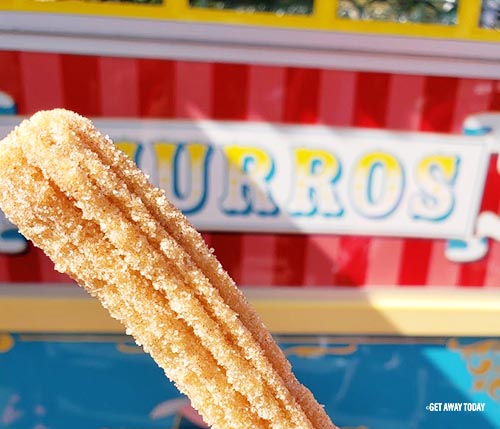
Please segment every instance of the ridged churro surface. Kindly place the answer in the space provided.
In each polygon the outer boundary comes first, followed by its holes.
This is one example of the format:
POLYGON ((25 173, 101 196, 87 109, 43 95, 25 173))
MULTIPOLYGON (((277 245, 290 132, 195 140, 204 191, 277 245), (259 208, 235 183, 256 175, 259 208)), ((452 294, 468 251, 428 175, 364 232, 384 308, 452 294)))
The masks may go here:
POLYGON ((100 300, 113 317, 117 318, 164 370, 166 374, 189 398, 208 424, 217 429, 331 429, 336 428, 309 391, 296 380, 286 359, 257 315, 195 230, 186 219, 165 197, 163 192, 153 186, 131 160, 95 129, 89 120, 69 111, 59 109, 38 113, 18 127, 0 143, 0 206, 26 237, 30 239, 54 261, 57 269, 68 274, 100 300))

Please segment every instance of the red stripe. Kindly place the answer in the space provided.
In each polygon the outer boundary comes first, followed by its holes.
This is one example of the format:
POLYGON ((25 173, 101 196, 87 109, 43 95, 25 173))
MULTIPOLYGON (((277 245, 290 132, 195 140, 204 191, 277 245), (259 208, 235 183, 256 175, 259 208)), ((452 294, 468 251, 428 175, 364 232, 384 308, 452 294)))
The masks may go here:
POLYGON ((458 281, 458 285, 464 287, 478 287, 484 285, 487 271, 489 258, 486 257, 478 261, 467 263, 462 264, 460 270, 458 281))
MULTIPOLYGON (((500 188, 500 176, 496 169, 497 157, 496 155, 491 157, 486 180, 480 212, 487 211, 498 213, 498 209, 500 205, 500 194, 498 191, 500 188)), ((491 259, 491 255, 487 254, 483 259, 471 263, 461 264, 460 271, 458 281, 459 286, 477 286, 484 285, 486 278, 489 263, 495 263, 491 259)))
POLYGON ((423 101, 423 110, 420 128, 423 131, 443 132, 447 133, 451 130, 453 123, 453 113, 455 109, 455 103, 459 80, 460 79, 447 77, 433 77, 426 77, 423 101))
MULTIPOLYGON (((497 287, 500 286, 500 243, 492 240, 490 240, 490 249, 487 256, 488 260, 484 284, 488 286, 493 286, 497 287)), ((490 81, 491 89, 489 110, 500 111, 500 81, 490 81)), ((497 171, 496 166, 491 166, 490 169, 491 173, 495 175, 497 181, 495 194, 500 196, 498 192, 500 179, 500 172, 497 171)), ((496 211, 497 215, 500 211, 500 203, 498 203, 496 211)), ((489 204, 493 204, 492 200, 489 204)))
POLYGON ((480 212, 486 211, 490 211, 497 212, 499 206, 500 200, 500 175, 497 171, 496 167, 498 155, 493 155, 490 159, 481 205, 480 212))
POLYGON ((41 261, 46 257, 41 250, 35 248, 31 242, 29 242, 28 249, 24 254, 12 256, 9 258, 8 273, 8 280, 14 283, 28 282, 31 283, 40 282, 42 278, 40 270, 41 266, 41 261))
POLYGON ((139 59, 138 64, 139 98, 139 111, 141 117, 152 118, 170 118, 175 116, 174 112, 175 98, 174 87, 175 89, 175 65, 174 61, 155 59, 139 59))
MULTIPOLYGON (((185 67, 189 67, 189 76, 192 69, 191 65, 195 67, 201 63, 185 63, 178 61, 175 65, 175 70, 176 84, 175 88, 176 94, 174 109, 176 118, 180 118, 191 117, 196 118, 198 115, 197 109, 200 111, 200 115, 204 118, 210 118, 212 114, 212 93, 211 88, 213 75, 211 64, 207 64, 200 78, 200 83, 195 84, 200 91, 191 91, 191 87, 188 81, 183 79, 183 72, 185 67), (193 103, 194 110, 190 110, 191 103, 193 103), (203 88, 198 87, 202 84, 203 88)), ((201 235, 209 248, 213 248, 212 241, 215 233, 202 231, 201 235)))
POLYGON ((235 233, 211 233, 208 238, 211 247, 215 248, 215 254, 223 267, 229 274, 237 284, 241 284, 242 277, 241 274, 242 263, 243 263, 242 257, 241 234, 235 233))
MULTIPOLYGON (((395 74, 390 78, 385 119, 385 128, 412 131, 417 129, 420 119, 420 109, 419 102, 423 89, 424 78, 417 76, 395 74)), ((380 285, 384 286, 398 284, 400 272, 403 263, 403 251, 405 242, 404 238, 385 238, 373 237, 370 243, 366 280, 367 285, 380 285)))
MULTIPOLYGON (((175 63, 175 86, 174 90, 176 95, 175 99, 174 108, 175 117, 180 118, 203 119, 211 117, 212 96, 211 92, 212 78, 212 65, 207 63, 187 62, 179 61, 175 63)), ((216 234, 209 232, 203 232, 202 237, 211 249, 213 246, 213 238, 216 234)), ((219 241, 216 246, 220 249, 221 256, 223 252, 224 244, 219 241)))
POLYGON ((20 115, 26 114, 25 97, 21 78, 22 76, 19 53, 14 51, 0 51, 0 90, 6 93, 13 98, 17 106, 17 113, 22 114, 20 115))
POLYGON ((493 88, 493 84, 491 80, 473 79, 466 79, 464 78, 459 80, 454 112, 453 119, 452 132, 461 133, 465 119, 470 115, 486 111, 490 104, 493 88))
POLYGON ((201 234, 202 237, 209 248, 212 248, 212 239, 213 233, 202 231, 201 234))
MULTIPOLYGON (((427 280, 427 284, 444 286, 453 285, 482 285, 485 279, 487 266, 490 265, 484 261, 471 264, 460 264, 449 261, 445 256, 445 242, 441 240, 435 240, 433 246, 429 270, 427 280)), ((453 110, 452 131, 458 133, 462 130, 464 120, 469 115, 487 110, 491 96, 492 86, 493 86, 491 81, 475 79, 459 79, 455 99, 455 104, 453 110)), ((486 202, 486 205, 496 207, 496 201, 486 202)), ((494 168, 493 164, 490 168, 491 173, 494 168)))
MULTIPOLYGON (((431 265, 429 269, 427 283, 430 285, 461 285, 463 286, 483 284, 485 279, 487 266, 483 266, 487 261, 470 264, 462 264, 454 263, 446 259, 444 254, 445 248, 445 243, 441 241, 435 241, 433 248, 431 265)), ((475 79, 467 79, 463 78, 458 80, 455 104, 453 111, 452 130, 454 132, 460 133, 463 127, 463 123, 467 116, 486 110, 490 101, 492 86, 491 81, 475 79)))
MULTIPOLYGON (((390 85, 390 75, 386 73, 375 73, 361 72, 357 74, 355 100, 353 120, 353 125, 363 127, 383 127, 386 121, 387 99, 389 95, 390 85)), ((337 266, 338 268, 334 277, 334 283, 341 286, 360 286, 366 284, 368 270, 370 262, 370 249, 372 238, 363 236, 345 236, 340 239, 340 245, 342 253, 342 257, 337 266)))
MULTIPOLYGON (((275 277, 275 284, 298 285, 342 285, 363 284, 362 276, 355 274, 359 267, 364 273, 362 257, 357 266, 339 258, 340 254, 345 255, 344 249, 348 249, 347 253, 353 249, 349 248, 351 242, 364 243, 366 238, 359 239, 350 237, 339 238, 334 236, 324 237, 312 235, 296 237, 292 242, 289 238, 282 237, 278 238, 279 247, 283 249, 278 255, 278 272, 275 277), (334 248, 339 251, 330 253, 334 248)), ((303 69, 289 68, 287 72, 287 85, 285 101, 285 121, 296 123, 311 123, 324 122, 342 125, 350 125, 354 95, 353 86, 353 75, 346 72, 326 72, 315 69, 303 69), (331 100, 336 100, 335 105, 331 100)))
POLYGON ((175 94, 175 117, 180 118, 201 119, 205 119, 209 117, 211 113, 211 95, 212 73, 212 64, 206 63, 177 61, 175 64, 175 86, 174 90, 175 94))
POLYGON ((338 265, 343 254, 340 248, 340 237, 332 235, 322 235, 316 234, 307 237, 306 252, 304 263, 305 264, 304 285, 311 286, 331 286, 335 284, 336 274, 339 269, 338 265))
MULTIPOLYGON (((281 67, 255 66, 250 66, 248 84, 248 120, 280 122, 283 116, 283 102, 285 82, 285 69, 281 67)), ((242 285, 267 286, 273 284, 276 261, 276 244, 280 239, 278 234, 269 234, 247 233, 242 235, 242 285)))
MULTIPOLYGON (((212 74, 212 64, 204 63, 176 61, 174 64, 175 84, 173 90, 176 94, 174 105, 174 118, 183 118, 202 119, 211 117, 211 107, 212 103, 211 96, 212 74)), ((213 242, 216 234, 212 232, 201 231, 202 237, 209 248, 213 249, 213 242)), ((151 63, 146 63, 144 59, 144 66, 151 67, 151 63)))
POLYGON ((294 123, 314 123, 318 122, 319 80, 320 82, 320 70, 316 69, 296 68, 288 68, 286 71, 286 90, 284 112, 284 121, 294 123))
POLYGON ((139 112, 138 77, 137 60, 129 58, 101 57, 99 63, 100 68, 101 98, 101 112, 104 117, 137 117, 139 112))
POLYGON ((493 89, 491 97, 490 102, 489 110, 498 111, 500 111, 500 80, 496 80, 492 82, 493 84, 493 89))
POLYGON ((275 268, 273 275, 273 285, 280 286, 302 286, 304 283, 305 260, 307 240, 307 236, 296 234, 281 234, 276 241, 275 268))
POLYGON ((429 262, 433 244, 432 240, 424 239, 405 239, 402 255, 403 263, 400 272, 398 283, 403 286, 408 285, 413 285, 417 286, 426 284, 426 282, 429 266, 429 262))
POLYGON ((320 78, 319 110, 318 115, 319 122, 330 125, 337 126, 350 126, 353 122, 357 73, 350 71, 328 70, 322 70, 320 78))
POLYGON ((272 284, 273 280, 273 275, 276 263, 276 244, 279 238, 274 234, 266 234, 262 233, 258 234, 247 233, 241 235, 242 242, 241 247, 242 251, 241 272, 241 284, 255 286, 268 286, 272 284))
POLYGON ((450 261, 445 254, 447 242, 446 240, 433 240, 428 269, 427 278, 425 284, 431 286, 454 286, 459 283, 458 279, 459 277, 461 264, 450 261))
POLYGON ((249 121, 250 120, 278 122, 282 121, 283 115, 283 104, 286 73, 284 67, 254 66, 250 66, 249 73, 248 116, 249 121))
MULTIPOLYGON (((424 85, 422 112, 420 126, 420 131, 449 132, 452 126, 454 108, 458 82, 458 79, 445 77, 426 77, 424 85)), ((399 284, 403 285, 426 285, 430 266, 430 262, 434 241, 429 239, 407 239, 404 244, 403 255, 403 262, 400 273, 399 280, 399 284)))
POLYGON ((213 119, 226 120, 242 120, 247 119, 248 95, 248 70, 249 66, 238 64, 231 64, 215 63, 213 67, 212 98, 212 115, 213 119))
POLYGON ((10 278, 9 267, 11 256, 9 255, 0 253, 0 283, 6 283, 10 281, 11 280, 10 278))
MULTIPOLYGON (((345 126, 352 125, 357 72, 333 70, 321 70, 320 74, 318 102, 318 122, 336 126, 345 126)), ((342 239, 337 235, 329 235, 311 234, 306 237, 303 284, 307 286, 335 286, 339 280, 338 275, 343 258, 342 239)))
MULTIPOLYGON (((42 267, 43 271, 42 276, 43 278, 41 283, 44 284, 50 283, 51 284, 58 285, 75 284, 75 281, 71 279, 68 275, 61 273, 55 270, 53 264, 47 264, 47 267, 42 267)), ((49 262, 51 262, 49 258, 45 258, 49 262)))
POLYGON ((500 243, 494 240, 490 240, 490 245, 488 257, 488 263, 484 282, 484 286, 500 287, 500 243))
POLYGON ((24 88, 26 96, 26 107, 27 113, 32 114, 39 110, 50 109, 63 106, 64 102, 60 54, 41 53, 21 52, 20 57, 24 88))
POLYGON ((386 286, 397 284, 402 263, 402 251, 404 247, 404 239, 400 238, 384 237, 373 237, 370 242, 368 257, 366 278, 365 281, 367 285, 386 286))
POLYGON ((95 56, 75 55, 66 55, 61 55, 61 62, 64 93, 65 107, 86 116, 101 116, 100 103, 101 97, 100 90, 101 84, 99 78, 99 58, 95 56))
MULTIPOLYGON (((246 119, 247 115, 247 97, 248 89, 247 85, 248 77, 248 66, 236 64, 218 64, 213 65, 212 71, 211 94, 211 118, 231 120, 246 119)), ((245 262, 243 259, 242 240, 242 234, 236 233, 213 233, 210 237, 210 243, 215 249, 216 254, 224 268, 225 268, 238 285, 242 283, 242 267, 245 262)))
MULTIPOLYGON (((298 123, 318 123, 319 94, 320 74, 319 69, 297 68, 287 68, 286 72, 283 117, 283 122, 298 123)), ((284 234, 278 236, 276 241, 275 270, 272 284, 288 286, 303 286, 305 279, 305 271, 311 269, 306 263, 308 243, 312 238, 304 235, 284 234)))
POLYGON ((359 72, 357 78, 356 94, 355 103, 354 125, 361 127, 372 127, 379 128, 384 127, 386 121, 387 101, 390 84, 390 74, 386 73, 379 73, 359 72))
POLYGON ((334 280, 334 284, 340 286, 363 286, 366 282, 366 274, 369 261, 370 238, 353 236, 345 236, 340 239, 341 252, 335 265, 334 280))
POLYGON ((421 76, 396 74, 391 76, 387 105, 386 128, 410 131, 414 131, 418 130, 421 118, 422 110, 421 102, 422 96, 424 90, 425 78, 421 76))
MULTIPOLYGON (((320 85, 318 105, 318 121, 325 124, 337 126, 352 126, 355 104, 355 96, 357 76, 357 72, 334 70, 320 70, 320 85)), ((344 260, 346 240, 336 235, 309 235, 307 239, 305 266, 304 284, 310 286, 333 286, 344 282, 346 269, 342 264, 344 260)))

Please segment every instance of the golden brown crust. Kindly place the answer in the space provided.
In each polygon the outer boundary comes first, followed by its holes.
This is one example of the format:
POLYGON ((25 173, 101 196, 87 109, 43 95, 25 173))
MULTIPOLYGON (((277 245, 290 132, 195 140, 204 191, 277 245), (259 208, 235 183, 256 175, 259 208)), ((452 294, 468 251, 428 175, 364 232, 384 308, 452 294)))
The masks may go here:
POLYGON ((70 112, 60 109, 48 112, 40 112, 14 130, 0 145, 0 206, 21 231, 53 259, 58 269, 71 275, 92 294, 97 296, 112 315, 124 323, 128 330, 144 347, 192 402, 213 428, 330 429, 335 427, 307 389, 296 380, 286 359, 254 311, 184 216, 168 202, 162 191, 152 186, 136 166, 106 138, 96 131, 89 120, 70 112))

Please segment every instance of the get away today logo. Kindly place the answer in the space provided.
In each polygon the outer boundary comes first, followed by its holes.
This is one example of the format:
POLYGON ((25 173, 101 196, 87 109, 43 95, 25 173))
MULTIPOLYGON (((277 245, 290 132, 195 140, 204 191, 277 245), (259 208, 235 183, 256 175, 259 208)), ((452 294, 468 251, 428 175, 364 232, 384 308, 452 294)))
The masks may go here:
MULTIPOLYGON (((480 122, 472 123, 473 136, 461 136, 334 128, 319 126, 286 126, 258 123, 121 120, 95 119, 96 127, 111 137, 150 177, 153 182, 164 189, 169 199, 187 214, 197 228, 204 230, 254 231, 444 238, 450 240, 447 254, 451 259, 462 260, 480 257, 477 247, 483 238, 477 236, 476 222, 492 147, 491 138, 480 122)), ((0 119, 0 137, 5 136, 22 118, 7 116, 0 119)), ((0 251, 15 253, 20 248, 0 240, 0 251)), ((0 230, 4 237, 13 227, 4 219, 0 219, 0 230)))

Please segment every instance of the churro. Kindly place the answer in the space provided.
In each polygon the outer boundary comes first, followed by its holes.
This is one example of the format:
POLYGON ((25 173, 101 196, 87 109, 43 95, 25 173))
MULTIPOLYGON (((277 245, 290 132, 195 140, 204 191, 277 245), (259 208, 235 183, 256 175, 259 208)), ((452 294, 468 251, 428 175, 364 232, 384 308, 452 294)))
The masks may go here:
POLYGON ((166 198, 163 191, 153 186, 135 164, 106 137, 99 133, 89 120, 69 111, 59 109, 37 113, 19 126, 0 143, 0 206, 21 232, 53 260, 57 270, 67 273, 89 292, 100 299, 111 315, 123 323, 127 331, 153 358, 182 392, 186 394, 207 423, 217 429, 331 429, 335 427, 309 390, 297 381, 288 362, 259 317, 196 231, 182 214, 166 198))

